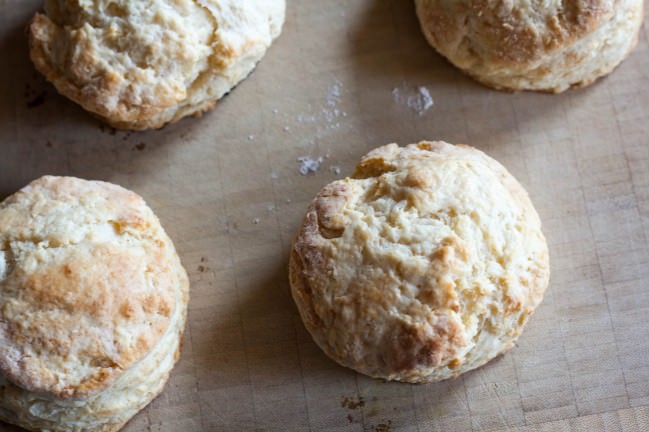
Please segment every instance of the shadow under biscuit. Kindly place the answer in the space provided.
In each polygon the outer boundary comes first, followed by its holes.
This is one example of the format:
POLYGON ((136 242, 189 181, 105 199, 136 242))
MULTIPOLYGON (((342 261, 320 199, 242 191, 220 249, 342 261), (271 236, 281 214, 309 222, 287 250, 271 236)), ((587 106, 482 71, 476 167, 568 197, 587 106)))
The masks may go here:
POLYGON ((151 173, 163 173, 168 164, 168 156, 166 148, 169 144, 180 145, 187 141, 200 140, 208 126, 203 119, 189 118, 159 130, 143 132, 121 131, 111 128, 95 115, 84 110, 81 106, 61 95, 35 68, 29 56, 28 30, 29 22, 41 4, 26 5, 10 19, 11 25, 0 30, 0 52, 6 62, 0 70, 0 200, 42 175, 66 175, 90 179, 113 181, 127 187, 144 184, 151 173))

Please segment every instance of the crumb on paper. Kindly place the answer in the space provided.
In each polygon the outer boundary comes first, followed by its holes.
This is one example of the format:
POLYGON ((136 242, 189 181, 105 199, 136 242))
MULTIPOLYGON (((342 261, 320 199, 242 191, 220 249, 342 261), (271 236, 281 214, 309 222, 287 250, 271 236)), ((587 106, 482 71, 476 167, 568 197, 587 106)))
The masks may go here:
POLYGON ((270 173, 272 174, 270 175, 271 179, 275 180, 279 178, 279 175, 275 172, 274 171, 270 173))
POLYGON ((268 205, 267 208, 267 212, 271 213, 275 211, 275 206, 273 205, 268 205))
POLYGON ((308 156, 302 156, 297 158, 297 162, 301 164, 298 169, 300 174, 304 176, 316 173, 320 168, 324 160, 323 156, 315 159, 308 156))
POLYGON ((391 432, 392 430, 392 422, 393 421, 389 420, 387 422, 381 423, 374 427, 373 426, 373 431, 376 432, 391 432))
POLYGON ((99 123, 99 128, 102 133, 107 133, 112 136, 115 136, 117 133, 117 129, 114 128, 110 126, 104 125, 103 123, 99 123))
POLYGON ((258 218, 254 218, 252 221, 252 223, 256 225, 260 223, 260 219, 258 218))
POLYGON ((341 407, 351 410, 355 410, 359 408, 361 408, 365 406, 365 402, 363 397, 346 396, 342 398, 341 403, 341 407))
POLYGON ((250 134, 249 136, 248 134, 248 139, 249 141, 253 141, 255 140, 255 136, 254 134, 250 134))
POLYGON ((421 116, 434 106, 434 101, 428 89, 424 86, 419 86, 415 89, 410 88, 409 86, 404 85, 400 88, 394 88, 392 91, 394 101, 398 103, 406 106, 421 116))
POLYGON ((42 105, 46 102, 47 93, 48 92, 44 91, 31 98, 26 102, 27 108, 32 109, 38 107, 42 105))
POLYGON ((277 108, 273 108, 275 109, 272 109, 272 112, 275 114, 279 113, 279 110, 277 108))
POLYGON ((286 204, 290 204, 292 201, 292 199, 290 198, 286 198, 285 200, 286 204))
POLYGON ((283 130, 286 132, 290 131, 290 127, 289 126, 285 126, 284 125, 283 130))

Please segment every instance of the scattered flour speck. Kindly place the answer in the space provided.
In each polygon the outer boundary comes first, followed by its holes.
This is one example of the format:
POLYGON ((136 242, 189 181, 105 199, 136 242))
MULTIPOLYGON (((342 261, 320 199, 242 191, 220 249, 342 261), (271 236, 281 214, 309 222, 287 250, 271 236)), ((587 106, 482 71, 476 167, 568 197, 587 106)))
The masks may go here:
POLYGON ((435 104, 429 91, 426 87, 420 86, 418 88, 418 96, 416 100, 415 108, 420 112, 424 112, 431 108, 435 104))
POLYGON ((319 169, 324 160, 323 157, 318 157, 316 160, 308 156, 297 157, 297 161, 300 165, 298 169, 300 174, 304 176, 316 173, 319 169))
POLYGON ((253 141, 255 140, 255 135, 252 134, 248 136, 248 140, 253 141))
POLYGON ((395 102, 406 106, 420 115, 422 115, 434 106, 434 101, 428 89, 423 86, 419 86, 415 89, 411 88, 405 85, 400 88, 395 88, 391 91, 395 102))
POLYGON ((312 124, 315 128, 314 139, 320 139, 329 135, 333 131, 341 128, 340 122, 343 118, 348 117, 348 113, 342 110, 339 106, 343 99, 344 91, 344 84, 336 78, 325 91, 323 103, 319 106, 305 105, 306 111, 302 113, 298 113, 295 118, 299 124, 312 124))
POLYGON ((335 165, 334 165, 329 168, 330 172, 334 173, 336 175, 340 175, 341 171, 341 168, 339 166, 335 165))
POLYGON ((327 105, 331 107, 335 107, 337 103, 341 101, 342 91, 343 85, 341 81, 335 80, 333 84, 329 88, 328 93, 326 97, 327 105))
POLYGON ((300 114, 297 117, 297 121, 300 123, 315 123, 317 120, 315 116, 314 115, 300 114))
POLYGON ((258 218, 254 218, 252 221, 252 223, 256 225, 260 223, 260 219, 258 218))

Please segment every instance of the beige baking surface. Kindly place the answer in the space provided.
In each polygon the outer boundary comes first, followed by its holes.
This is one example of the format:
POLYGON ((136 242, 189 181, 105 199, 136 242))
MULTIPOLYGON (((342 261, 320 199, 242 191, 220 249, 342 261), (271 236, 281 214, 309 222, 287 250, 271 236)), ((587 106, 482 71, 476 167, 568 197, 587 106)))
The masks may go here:
MULTIPOLYGON (((115 182, 143 194, 173 238, 192 280, 190 318, 182 358, 162 396, 128 425, 125 431, 495 431, 649 431, 649 47, 645 25, 637 51, 612 76, 591 88, 559 96, 500 93, 483 88, 456 71, 429 49, 420 35, 410 0, 291 0, 284 33, 254 74, 203 119, 189 119, 155 133, 113 132, 60 96, 35 73, 26 54, 25 26, 40 0, 0 0, 0 193, 3 197, 42 174, 72 175, 115 182), (542 217, 551 250, 553 276, 548 294, 513 352, 454 381, 418 386, 385 383, 360 376, 329 361, 314 345, 302 325, 289 294, 286 267, 290 242, 310 198, 327 182, 350 173, 359 157, 373 147, 394 141, 404 144, 426 138, 473 144, 501 161, 525 184, 542 217), (310 177, 299 175, 297 157, 324 157, 319 171, 310 177), (418 86, 427 88, 435 104, 426 111, 418 86)), ((0 425, 1 431, 16 431, 10 426, 0 425)))

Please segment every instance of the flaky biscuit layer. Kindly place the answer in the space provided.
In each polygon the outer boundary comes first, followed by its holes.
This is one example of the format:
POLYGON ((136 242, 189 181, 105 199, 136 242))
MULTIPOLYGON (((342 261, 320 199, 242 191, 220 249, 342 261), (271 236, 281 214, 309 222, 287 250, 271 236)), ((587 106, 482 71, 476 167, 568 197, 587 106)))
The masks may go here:
POLYGON ((116 185, 73 178, 47 176, 35 181, 0 204, 0 418, 27 428, 63 431, 112 430, 125 422, 159 393, 177 357, 181 335, 184 327, 188 297, 188 279, 172 244, 153 213, 139 196, 116 185))

